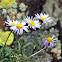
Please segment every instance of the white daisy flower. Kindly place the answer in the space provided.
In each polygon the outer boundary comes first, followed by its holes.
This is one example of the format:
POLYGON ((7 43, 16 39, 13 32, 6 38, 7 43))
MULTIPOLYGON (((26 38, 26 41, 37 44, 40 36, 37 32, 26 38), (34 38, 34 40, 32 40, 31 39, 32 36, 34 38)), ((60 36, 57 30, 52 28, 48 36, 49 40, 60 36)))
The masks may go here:
POLYGON ((9 21, 8 19, 6 23, 6 21, 4 22, 8 25, 5 26, 10 26, 10 27, 14 26, 18 23, 17 19, 16 21, 12 20, 9 19, 9 21))
POLYGON ((54 38, 54 35, 53 37, 43 38, 42 41, 43 42, 45 47, 48 47, 50 44, 50 47, 54 47, 54 42, 56 42, 57 38, 54 38))
POLYGON ((17 35, 22 35, 23 34, 23 30, 26 30, 24 31, 28 32, 28 26, 24 26, 27 24, 24 22, 20 22, 22 23, 18 22, 15 26, 10 27, 11 30, 13 30, 13 32, 19 34, 17 35))
POLYGON ((29 17, 25 18, 26 22, 27 20, 28 26, 31 26, 29 27, 35 30, 37 29, 35 28, 40 28, 41 24, 40 26, 39 20, 34 20, 32 16, 31 18, 29 17))
POLYGON ((44 13, 43 15, 41 12, 39 16, 39 14, 35 14, 35 15, 34 19, 37 20, 42 20, 44 22, 42 23, 47 23, 47 22, 51 23, 52 20, 50 16, 49 18, 49 15, 44 13))

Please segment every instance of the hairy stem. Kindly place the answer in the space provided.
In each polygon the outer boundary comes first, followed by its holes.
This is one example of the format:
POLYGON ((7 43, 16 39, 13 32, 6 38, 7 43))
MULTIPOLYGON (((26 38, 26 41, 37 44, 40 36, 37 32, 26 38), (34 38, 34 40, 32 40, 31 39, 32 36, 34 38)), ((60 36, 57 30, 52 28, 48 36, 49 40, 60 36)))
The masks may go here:
POLYGON ((28 57, 29 58, 33 57, 34 56, 39 53, 45 49, 47 48, 45 46, 44 48, 35 53, 28 57))

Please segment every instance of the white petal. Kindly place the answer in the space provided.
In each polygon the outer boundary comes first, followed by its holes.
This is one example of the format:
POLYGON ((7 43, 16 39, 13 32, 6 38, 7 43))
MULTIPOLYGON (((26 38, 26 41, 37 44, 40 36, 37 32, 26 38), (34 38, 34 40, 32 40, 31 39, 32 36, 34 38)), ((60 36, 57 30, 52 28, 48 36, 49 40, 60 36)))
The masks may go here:
POLYGON ((27 23, 22 21, 22 25, 27 25, 25 24, 27 23))
POLYGON ((54 43, 52 42, 50 42, 50 47, 54 47, 54 43))
POLYGON ((47 18, 49 15, 48 13, 47 15, 45 14, 43 15, 47 18))
POLYGON ((44 21, 42 22, 46 24, 46 20, 42 20, 44 21))
POLYGON ((49 43, 46 39, 44 42, 44 46, 47 47, 48 47, 48 43, 49 43))
POLYGON ((23 29, 20 29, 19 35, 22 35, 23 33, 23 29))
POLYGON ((40 16, 43 16, 42 12, 41 14, 40 12, 40 16))
POLYGON ((39 14, 35 14, 34 20, 35 19, 36 20, 37 19, 41 19, 41 16, 39 14))
POLYGON ((55 36, 54 34, 52 37, 52 40, 55 36))
POLYGON ((29 32, 27 28, 22 28, 27 32, 29 32))
POLYGON ((12 31, 14 34, 19 30, 17 29, 16 29, 12 31))
POLYGON ((43 42, 47 39, 45 38, 43 38, 42 41, 43 42))
POLYGON ((36 30, 36 27, 34 26, 32 26, 32 29, 36 30))
POLYGON ((52 42, 57 42, 53 40, 52 42))
POLYGON ((56 38, 52 40, 57 40, 57 38, 56 38))
POLYGON ((10 30, 15 30, 16 28, 16 26, 12 26, 11 28, 10 26, 10 30))

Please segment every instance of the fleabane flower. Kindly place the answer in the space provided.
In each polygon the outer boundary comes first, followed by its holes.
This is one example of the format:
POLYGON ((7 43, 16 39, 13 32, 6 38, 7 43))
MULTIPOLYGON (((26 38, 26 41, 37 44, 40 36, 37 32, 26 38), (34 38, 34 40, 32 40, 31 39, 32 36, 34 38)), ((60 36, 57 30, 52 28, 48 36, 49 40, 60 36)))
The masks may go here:
POLYGON ((29 26, 31 26, 29 27, 35 30, 37 29, 35 28, 40 28, 41 24, 40 26, 39 20, 35 20, 33 19, 35 18, 31 17, 32 18, 28 17, 24 19, 27 21, 28 25, 29 26))
POLYGON ((27 27, 25 22, 23 22, 19 23, 21 22, 18 23, 14 26, 10 27, 10 30, 13 30, 13 32, 19 34, 17 35, 22 35, 24 30, 27 32, 28 32, 28 25, 27 27))
POLYGON ((34 19, 37 20, 42 20, 44 24, 45 23, 46 25, 47 22, 51 23, 52 21, 51 17, 49 17, 49 15, 44 13, 43 15, 41 12, 39 16, 39 14, 35 14, 35 15, 34 19))
POLYGON ((48 47, 50 44, 50 47, 54 47, 54 41, 55 43, 57 38, 54 38, 54 36, 52 37, 50 37, 42 39, 42 43, 43 42, 45 47, 48 47))
POLYGON ((8 25, 5 26, 10 26, 10 27, 14 26, 18 23, 20 23, 16 20, 17 21, 11 20, 10 19, 4 22, 8 25))

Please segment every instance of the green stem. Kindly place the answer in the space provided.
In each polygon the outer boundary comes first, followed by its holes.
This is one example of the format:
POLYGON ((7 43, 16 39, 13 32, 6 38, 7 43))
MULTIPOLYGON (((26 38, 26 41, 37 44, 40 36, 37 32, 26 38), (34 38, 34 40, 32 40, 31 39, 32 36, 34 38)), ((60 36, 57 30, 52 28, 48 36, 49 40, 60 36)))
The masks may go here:
POLYGON ((11 33, 12 32, 10 32, 6 40, 5 44, 6 46, 6 42, 7 42, 9 37, 11 33))
POLYGON ((40 61, 41 62, 42 62, 42 61, 45 56, 45 55, 47 48, 46 48, 44 53, 40 61))
POLYGON ((31 52, 32 55, 34 49, 35 49, 37 42, 38 38, 38 34, 40 30, 40 28, 37 33, 34 46, 31 52))
POLYGON ((35 47, 36 47, 37 40, 38 38, 38 34, 40 30, 41 29, 39 29, 36 36, 35 47))
POLYGON ((24 47, 22 47, 24 39, 25 31, 24 32, 21 44, 21 53, 23 48, 24 47))
POLYGON ((34 56, 39 53, 45 49, 47 48, 45 46, 44 48, 35 53, 28 57, 29 58, 33 57, 34 56))
POLYGON ((17 42, 17 36, 18 38, 17 34, 16 37, 15 48, 16 50, 17 42))

